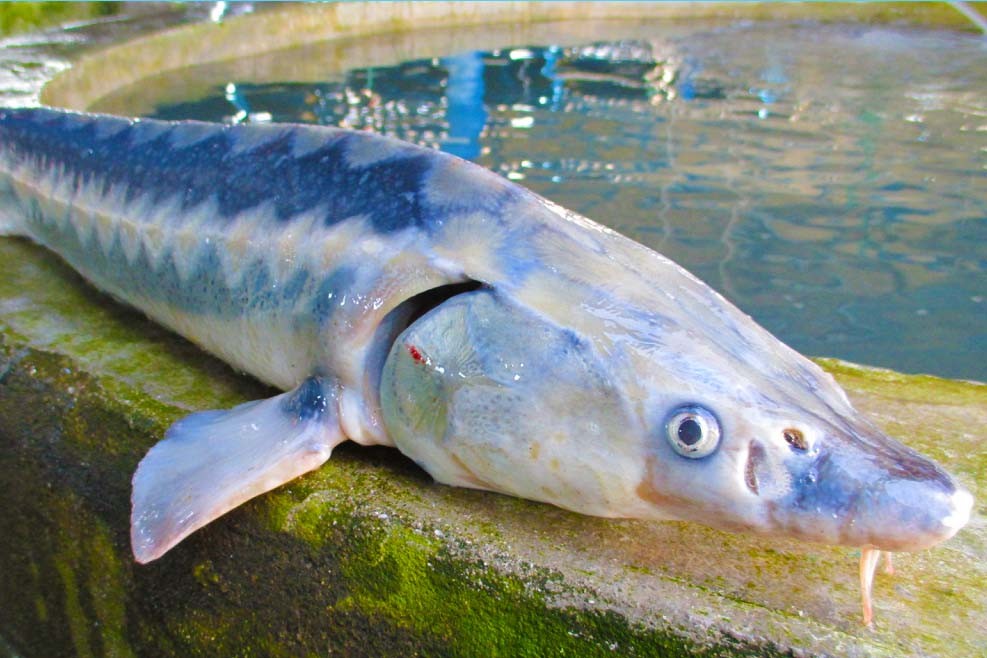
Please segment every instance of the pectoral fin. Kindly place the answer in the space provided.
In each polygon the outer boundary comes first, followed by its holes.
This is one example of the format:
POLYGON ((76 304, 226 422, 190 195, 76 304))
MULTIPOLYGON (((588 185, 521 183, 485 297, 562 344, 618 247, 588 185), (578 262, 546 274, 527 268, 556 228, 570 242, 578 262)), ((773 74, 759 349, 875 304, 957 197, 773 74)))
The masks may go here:
POLYGON ((131 529, 132 548, 137 562, 145 563, 158 558, 191 533, 251 498, 281 485, 323 464, 329 457, 332 449, 345 439, 339 427, 335 385, 314 376, 292 391, 269 399, 246 403, 229 410, 205 411, 185 417, 169 428, 164 439, 154 446, 141 461, 133 478, 131 529))

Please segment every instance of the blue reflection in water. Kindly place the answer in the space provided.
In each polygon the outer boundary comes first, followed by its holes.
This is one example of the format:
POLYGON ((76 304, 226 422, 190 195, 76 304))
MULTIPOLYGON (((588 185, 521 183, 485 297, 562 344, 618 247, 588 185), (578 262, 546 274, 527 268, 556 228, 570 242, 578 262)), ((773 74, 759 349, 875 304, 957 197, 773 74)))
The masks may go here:
POLYGON ((488 115, 484 102, 484 68, 482 52, 469 52, 441 59, 441 64, 448 71, 445 93, 447 103, 445 116, 448 124, 447 136, 442 145, 443 150, 466 159, 476 159, 480 154, 480 136, 486 124, 488 115))

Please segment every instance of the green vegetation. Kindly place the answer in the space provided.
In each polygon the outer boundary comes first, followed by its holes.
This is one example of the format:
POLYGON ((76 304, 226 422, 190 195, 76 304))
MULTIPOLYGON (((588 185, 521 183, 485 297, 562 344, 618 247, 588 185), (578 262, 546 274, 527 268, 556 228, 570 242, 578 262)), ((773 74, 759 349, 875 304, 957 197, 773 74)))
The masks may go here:
POLYGON ((121 4, 112 2, 2 2, 0 6, 0 36, 40 29, 63 23, 88 19, 115 14, 121 10, 121 4))

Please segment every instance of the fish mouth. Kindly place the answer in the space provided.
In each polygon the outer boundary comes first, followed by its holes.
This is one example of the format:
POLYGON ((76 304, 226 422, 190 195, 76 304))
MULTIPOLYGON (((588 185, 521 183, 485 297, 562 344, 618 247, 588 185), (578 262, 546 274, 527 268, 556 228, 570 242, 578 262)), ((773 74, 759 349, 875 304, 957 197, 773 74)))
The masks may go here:
POLYGON ((968 522, 974 501, 972 495, 937 464, 870 427, 833 432, 794 474, 788 494, 771 503, 771 515, 788 533, 827 543, 894 551, 913 551, 931 547, 951 537, 968 522))

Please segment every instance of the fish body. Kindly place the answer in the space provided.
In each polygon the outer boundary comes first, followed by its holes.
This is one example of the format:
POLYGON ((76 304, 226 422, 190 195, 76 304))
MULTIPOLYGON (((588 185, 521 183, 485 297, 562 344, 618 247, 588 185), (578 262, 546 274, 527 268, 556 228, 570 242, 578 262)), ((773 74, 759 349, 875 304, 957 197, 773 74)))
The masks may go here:
POLYGON ((228 410, 199 412, 177 422, 143 460, 134 478, 132 535, 135 557, 143 562, 157 558, 194 530, 243 501, 320 465, 341 440, 396 446, 442 483, 504 492, 599 516, 692 520, 716 527, 882 550, 916 550, 950 537, 968 520, 972 496, 937 465, 884 435, 858 414, 834 380, 671 260, 473 164, 449 155, 364 132, 296 125, 228 126, 195 122, 164 122, 30 109, 0 111, 0 232, 24 235, 54 251, 92 283, 228 362, 287 393, 228 410))

